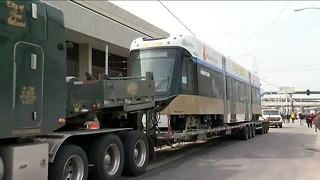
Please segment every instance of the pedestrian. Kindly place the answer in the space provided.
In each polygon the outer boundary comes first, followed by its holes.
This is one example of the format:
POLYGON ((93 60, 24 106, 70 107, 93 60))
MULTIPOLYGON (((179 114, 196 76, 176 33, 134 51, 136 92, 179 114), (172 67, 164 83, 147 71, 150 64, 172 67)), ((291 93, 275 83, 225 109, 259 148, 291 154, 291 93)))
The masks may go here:
POLYGON ((296 115, 296 119, 299 120, 300 125, 302 125, 302 122, 301 113, 297 113, 296 115))
POLYGON ((319 114, 315 114, 312 119, 312 124, 316 125, 315 126, 315 131, 316 133, 318 128, 319 130, 319 121, 320 117, 319 114))
POLYGON ((317 114, 314 118, 313 123, 314 121, 315 128, 316 133, 318 128, 319 131, 320 129, 320 114, 317 114))
POLYGON ((309 115, 306 115, 306 119, 307 127, 310 128, 311 116, 311 114, 307 114, 309 115))
POLYGON ((292 111, 291 118, 293 124, 294 122, 294 121, 296 118, 296 114, 293 112, 292 111))
POLYGON ((286 123, 286 115, 285 114, 281 114, 281 116, 283 123, 286 123))
POLYGON ((300 124, 303 125, 305 121, 305 115, 306 114, 302 113, 300 115, 300 124))
POLYGON ((314 113, 311 113, 308 117, 307 122, 308 128, 312 128, 312 123, 314 122, 312 122, 315 116, 314 113))
POLYGON ((288 124, 290 123, 290 114, 287 113, 286 115, 286 119, 288 124))

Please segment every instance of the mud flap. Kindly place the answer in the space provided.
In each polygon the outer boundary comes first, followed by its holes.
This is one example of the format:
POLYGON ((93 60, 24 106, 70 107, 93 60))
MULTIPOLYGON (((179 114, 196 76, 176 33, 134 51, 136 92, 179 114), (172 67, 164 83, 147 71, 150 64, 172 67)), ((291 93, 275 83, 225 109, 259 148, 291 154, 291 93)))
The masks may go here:
POLYGON ((148 136, 147 136, 149 143, 149 161, 153 161, 156 160, 156 156, 154 148, 154 143, 152 139, 148 136))

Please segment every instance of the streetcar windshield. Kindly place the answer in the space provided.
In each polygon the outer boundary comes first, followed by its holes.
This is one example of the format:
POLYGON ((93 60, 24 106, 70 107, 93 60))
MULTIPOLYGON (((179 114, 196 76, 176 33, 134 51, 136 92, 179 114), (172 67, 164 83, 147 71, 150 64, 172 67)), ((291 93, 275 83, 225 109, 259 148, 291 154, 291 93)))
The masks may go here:
POLYGON ((263 115, 280 115, 280 112, 278 111, 274 111, 268 110, 270 111, 263 111, 263 115))
POLYGON ((175 60, 177 51, 177 49, 154 49, 150 50, 145 50, 135 51, 131 53, 130 58, 130 76, 145 76, 147 72, 153 72, 155 82, 155 86, 156 92, 167 92, 170 87, 175 60))

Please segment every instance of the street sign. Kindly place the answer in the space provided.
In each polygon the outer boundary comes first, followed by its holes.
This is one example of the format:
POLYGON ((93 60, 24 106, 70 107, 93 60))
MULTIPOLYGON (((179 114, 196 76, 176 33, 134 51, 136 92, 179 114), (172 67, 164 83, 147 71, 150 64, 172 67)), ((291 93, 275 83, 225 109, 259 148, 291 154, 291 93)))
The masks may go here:
POLYGON ((296 92, 294 91, 296 90, 292 87, 279 87, 278 90, 279 93, 286 93, 287 94, 296 92))

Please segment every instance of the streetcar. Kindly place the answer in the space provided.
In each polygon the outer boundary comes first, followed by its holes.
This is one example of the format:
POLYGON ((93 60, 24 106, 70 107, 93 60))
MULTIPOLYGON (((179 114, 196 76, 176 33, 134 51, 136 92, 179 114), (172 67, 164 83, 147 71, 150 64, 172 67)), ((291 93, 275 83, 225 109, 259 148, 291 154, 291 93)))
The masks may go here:
POLYGON ((128 61, 129 76, 144 76, 148 72, 152 72, 155 80, 156 98, 156 103, 160 113, 158 124, 159 129, 166 129, 175 132, 195 132, 195 130, 231 126, 246 122, 258 121, 261 112, 260 85, 259 77, 212 48, 195 37, 190 35, 179 35, 165 38, 151 39, 143 38, 139 38, 133 41, 131 45, 129 63, 128 61))

